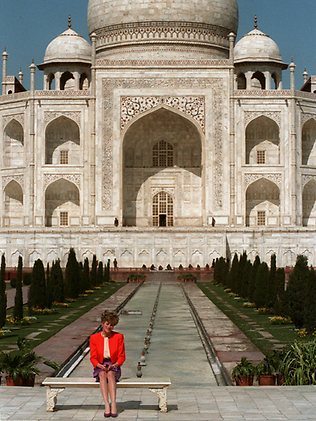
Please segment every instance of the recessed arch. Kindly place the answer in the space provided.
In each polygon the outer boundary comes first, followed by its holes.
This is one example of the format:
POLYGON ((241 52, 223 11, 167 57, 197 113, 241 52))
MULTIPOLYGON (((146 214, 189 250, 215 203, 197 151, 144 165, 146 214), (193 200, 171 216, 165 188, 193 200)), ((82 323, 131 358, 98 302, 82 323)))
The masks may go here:
POLYGON ((4 215, 5 225, 10 226, 23 225, 23 190, 20 184, 14 180, 12 180, 4 187, 4 215))
POLYGON ((304 186, 302 196, 302 208, 303 222, 303 226, 311 226, 315 227, 316 223, 316 180, 311 180, 304 186))
POLYGON ((69 163, 78 163, 80 159, 80 130, 78 124, 73 120, 65 116, 60 116, 49 123, 46 128, 45 135, 45 164, 59 164, 59 152, 63 147, 63 145, 67 144, 67 150, 69 150, 69 163))
POLYGON ((269 226, 276 226, 279 224, 280 202, 280 191, 278 186, 273 182, 265 178, 260 178, 248 186, 246 193, 246 226, 262 226, 260 227, 269 226))
POLYGON ((45 195, 45 226, 64 226, 73 225, 71 221, 75 220, 79 221, 80 217, 80 196, 78 187, 73 183, 62 178, 55 181, 46 188, 45 195), (65 223, 66 219, 65 219, 67 213, 67 223, 65 223))
POLYGON ((237 89, 240 90, 245 90, 247 87, 247 83, 245 74, 241 72, 237 76, 237 89))
POLYGON ((61 75, 60 82, 60 90, 71 90, 75 89, 75 80, 74 76, 71 72, 67 71, 61 75))
POLYGON ((254 89, 258 89, 265 90, 266 88, 266 80, 265 76, 262 72, 258 71, 257 71, 252 75, 251 80, 251 88, 254 89))
POLYGON ((202 216, 202 137, 196 126, 187 118, 163 106, 135 120, 126 130, 123 140, 123 224, 130 226, 152 226, 152 201, 153 191, 160 191, 168 182, 168 189, 175 191, 177 215, 174 215, 174 221, 181 225, 181 218, 185 225, 200 225, 202 216), (156 145, 163 144, 159 142, 164 142, 166 155, 166 160, 159 162, 157 166, 154 165, 154 149, 156 145), (168 148, 172 155, 168 162, 168 148), (183 179, 186 181, 184 186, 183 179))
POLYGON ((172 196, 164 191, 160 191, 160 192, 154 195, 152 202, 152 225, 156 227, 169 227, 173 226, 173 200, 172 196))
POLYGON ((270 118, 263 115, 256 118, 249 123, 246 128, 245 139, 246 143, 245 147, 246 159, 246 164, 258 165, 257 164, 263 165, 266 164, 280 164, 280 155, 279 151, 280 147, 280 130, 278 124, 270 118), (265 159, 263 163, 258 161, 258 151, 263 151, 265 159))
POLYGON ((82 73, 80 76, 79 83, 79 89, 82 90, 88 90, 89 88, 89 81, 88 77, 86 73, 82 73))
POLYGON ((4 144, 3 159, 3 163, 5 167, 20 167, 24 165, 24 130, 22 124, 17 121, 16 119, 12 119, 6 126, 4 130, 4 144))
POLYGON ((305 123, 302 128, 302 165, 316 166, 316 121, 312 118, 305 123))

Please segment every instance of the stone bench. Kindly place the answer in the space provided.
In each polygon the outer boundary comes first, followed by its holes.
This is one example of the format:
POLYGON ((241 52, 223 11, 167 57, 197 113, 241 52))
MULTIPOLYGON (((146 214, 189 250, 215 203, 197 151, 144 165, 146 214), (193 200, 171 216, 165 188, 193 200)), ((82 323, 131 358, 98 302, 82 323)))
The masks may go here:
MULTIPOLYGON (((56 411, 55 407, 57 402, 57 395, 66 388, 99 388, 99 383, 91 378, 82 378, 70 377, 66 378, 58 377, 48 377, 43 381, 42 385, 47 387, 47 411, 56 411)), ((171 383, 170 379, 164 378, 150 379, 134 378, 132 379, 123 379, 117 383, 117 388, 145 388, 156 394, 158 398, 158 405, 161 412, 167 412, 167 390, 171 383)))

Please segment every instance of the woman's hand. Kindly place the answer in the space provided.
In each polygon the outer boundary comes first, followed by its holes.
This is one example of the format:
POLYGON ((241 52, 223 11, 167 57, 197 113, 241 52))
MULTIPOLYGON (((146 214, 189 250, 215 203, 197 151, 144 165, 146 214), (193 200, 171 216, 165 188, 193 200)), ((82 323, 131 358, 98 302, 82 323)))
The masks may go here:
POLYGON ((97 367, 101 369, 103 371, 108 372, 109 370, 109 366, 107 365, 105 365, 98 363, 97 367))

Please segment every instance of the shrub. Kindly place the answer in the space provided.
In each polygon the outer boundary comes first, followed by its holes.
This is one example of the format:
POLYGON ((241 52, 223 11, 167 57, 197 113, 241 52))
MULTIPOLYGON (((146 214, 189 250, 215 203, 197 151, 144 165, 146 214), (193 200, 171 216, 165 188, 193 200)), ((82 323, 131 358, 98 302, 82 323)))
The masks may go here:
POLYGON ((285 356, 283 361, 284 365, 284 377, 286 385, 316 385, 316 340, 315 338, 309 341, 296 341, 286 348, 285 356))
POLYGON ((16 278, 12 278, 10 281, 10 285, 12 288, 16 288, 17 282, 16 278))
POLYGON ((269 317, 269 320, 272 325, 282 325, 291 324, 292 322, 290 318, 289 317, 277 316, 271 316, 273 317, 269 317))

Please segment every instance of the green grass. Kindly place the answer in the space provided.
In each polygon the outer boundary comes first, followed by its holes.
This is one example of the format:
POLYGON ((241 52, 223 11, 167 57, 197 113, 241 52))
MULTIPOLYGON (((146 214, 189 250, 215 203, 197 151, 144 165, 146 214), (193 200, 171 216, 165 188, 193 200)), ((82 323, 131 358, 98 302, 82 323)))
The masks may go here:
MULTIPOLYGON (((110 282, 102 286, 101 289, 95 289, 93 293, 85 297, 80 297, 75 301, 69 303, 69 308, 59 308, 55 307, 56 313, 48 315, 36 315, 37 320, 29 325, 15 325, 7 324, 2 328, 11 330, 11 332, 0 337, 0 348, 2 351, 12 349, 16 344, 18 337, 27 337, 31 335, 28 339, 31 347, 35 347, 48 339, 62 329, 80 317, 88 311, 99 304, 104 301, 124 285, 125 283, 110 282)), ((25 306, 24 316, 29 315, 26 306, 25 306)), ((12 314, 12 308, 8 313, 8 315, 12 314)))
POLYGON ((276 342, 283 345, 286 345, 293 342, 298 337, 293 324, 285 325, 272 325, 269 320, 270 315, 264 314, 259 314, 256 309, 243 307, 243 304, 246 300, 241 299, 237 300, 224 291, 224 287, 210 282, 211 283, 199 283, 197 284, 203 292, 223 313, 227 315, 238 328, 265 354, 266 354, 276 348, 276 342), (259 332, 269 332, 274 338, 266 338, 259 332))

